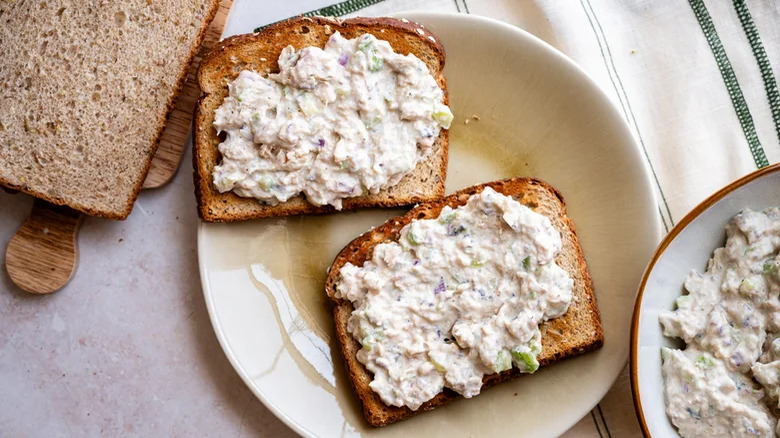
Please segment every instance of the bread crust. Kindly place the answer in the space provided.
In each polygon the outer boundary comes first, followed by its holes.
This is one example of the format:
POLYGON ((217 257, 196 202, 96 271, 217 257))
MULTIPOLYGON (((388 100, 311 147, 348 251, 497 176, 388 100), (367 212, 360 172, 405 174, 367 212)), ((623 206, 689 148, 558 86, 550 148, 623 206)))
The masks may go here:
POLYGON ((119 211, 104 210, 93 208, 87 205, 62 199, 34 189, 25 185, 14 184, 0 176, 0 185, 12 190, 25 193, 53 204, 65 206, 89 215, 122 221, 128 217, 138 196, 150 167, 152 159, 156 152, 169 117, 175 106, 175 100, 186 82, 190 66, 195 56, 198 52, 203 39, 209 26, 213 20, 219 8, 219 0, 207 0, 203 2, 209 5, 200 27, 184 63, 180 65, 176 83, 168 101, 164 112, 158 118, 156 135, 152 147, 143 164, 142 176, 137 182, 123 210, 119 211))
MULTIPOLYGON (((376 427, 386 425, 438 407, 459 398, 459 394, 447 388, 415 411, 405 407, 387 406, 369 386, 373 376, 355 356, 361 346, 347 330, 347 321, 354 309, 352 303, 346 300, 335 298, 336 286, 340 278, 340 270, 348 262, 360 267, 371 258, 374 248, 382 242, 397 241, 401 229, 414 219, 434 219, 445 205, 455 208, 466 203, 470 196, 490 187, 498 192, 512 197, 519 202, 548 217, 561 235, 564 246, 555 261, 574 279, 573 298, 567 314, 542 324, 542 341, 543 347, 538 359, 542 367, 567 358, 574 357, 599 348, 603 345, 604 335, 592 282, 573 222, 567 216, 563 196, 549 184, 537 179, 519 177, 477 185, 461 190, 440 200, 418 205, 403 216, 393 218, 352 241, 336 257, 326 279, 325 290, 331 302, 335 323, 336 334, 352 387, 361 403, 364 415, 369 424, 376 427)), ((483 380, 483 390, 521 375, 518 368, 514 367, 506 371, 485 376, 483 380)))
MULTIPOLYGON (((315 206, 299 195, 275 206, 266 205, 257 199, 241 197, 231 192, 219 193, 212 183, 213 168, 219 161, 218 145, 220 141, 213 126, 214 114, 228 93, 227 86, 242 70, 252 69, 262 74, 278 71, 278 57, 284 47, 291 45, 299 49, 310 46, 323 46, 333 32, 338 31, 349 39, 365 33, 372 33, 378 38, 388 41, 397 53, 413 53, 425 62, 444 93, 444 104, 449 103, 445 78, 442 73, 445 61, 444 49, 436 38, 420 25, 407 21, 390 18, 356 18, 343 20, 321 17, 296 17, 270 26, 257 33, 232 36, 218 43, 202 61, 198 73, 198 80, 202 93, 195 111, 193 153, 194 181, 199 216, 206 222, 230 222, 257 218, 306 214, 319 214, 332 212, 336 209, 330 205, 315 206)), ((442 129, 426 162, 420 162, 413 172, 407 175, 395 186, 381 191, 377 194, 342 199, 342 211, 366 207, 394 207, 439 199, 443 196, 447 166, 449 131, 442 129)))

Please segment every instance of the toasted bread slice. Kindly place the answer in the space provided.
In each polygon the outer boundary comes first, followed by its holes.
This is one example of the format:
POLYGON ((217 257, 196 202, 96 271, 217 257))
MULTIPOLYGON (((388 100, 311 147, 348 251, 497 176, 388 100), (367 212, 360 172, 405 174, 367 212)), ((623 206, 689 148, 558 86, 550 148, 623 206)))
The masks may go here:
POLYGON ((123 220, 129 215, 146 176, 176 96, 186 81, 190 65, 219 6, 219 0, 196 2, 153 2, 146 0, 91 2, 51 0, 39 2, 0 2, 0 45, 3 49, 0 61, 0 186, 24 192, 52 203, 67 206, 87 214, 123 220))
MULTIPOLYGON (((372 426, 382 426, 408 418, 417 413, 433 409, 460 397, 456 392, 446 389, 414 411, 406 407, 387 406, 369 386, 373 376, 357 359, 356 355, 361 346, 347 330, 348 319, 354 309, 350 301, 335 298, 336 286, 340 278, 340 270, 348 262, 359 267, 372 256, 373 248, 380 243, 397 240, 401 229, 415 219, 428 219, 437 217, 444 206, 448 205, 453 208, 465 204, 471 195, 481 192, 485 187, 489 187, 518 201, 550 219, 553 225, 561 234, 563 244, 561 252, 556 258, 556 263, 568 272, 574 281, 573 295, 569 310, 562 316, 542 324, 542 351, 538 357, 540 367, 600 348, 603 344, 604 336, 591 278, 572 221, 567 217, 564 200, 558 191, 543 181, 530 178, 513 178, 505 180, 483 184, 461 190, 441 200, 418 205, 403 216, 395 218, 353 240, 337 255, 326 280, 326 292, 332 301, 336 332, 352 386, 362 405, 365 417, 372 426)), ((517 367, 503 372, 484 376, 483 389, 521 375, 517 367)))
MULTIPOLYGON (((219 193, 213 184, 212 171, 221 159, 217 147, 221 141, 213 125, 215 112, 228 94, 228 84, 243 70, 252 69, 264 75, 278 71, 278 58, 283 48, 290 45, 298 49, 313 46, 322 47, 336 30, 349 40, 367 32, 389 42, 396 53, 413 54, 424 61, 444 93, 444 103, 448 104, 446 82, 442 72, 445 60, 444 49, 429 32, 417 24, 390 18, 358 18, 341 21, 320 17, 299 17, 270 26, 258 33, 234 36, 219 43, 202 61, 199 68, 198 79, 202 92, 195 114, 194 152, 193 156, 195 188, 199 214, 203 220, 213 222, 226 222, 274 216, 334 212, 333 206, 315 206, 300 195, 274 206, 267 205, 253 198, 240 197, 231 192, 219 193)), ((406 205, 439 199, 443 196, 448 154, 448 130, 442 129, 427 160, 421 162, 396 185, 375 194, 343 199, 343 210, 365 207, 386 207, 406 205)))

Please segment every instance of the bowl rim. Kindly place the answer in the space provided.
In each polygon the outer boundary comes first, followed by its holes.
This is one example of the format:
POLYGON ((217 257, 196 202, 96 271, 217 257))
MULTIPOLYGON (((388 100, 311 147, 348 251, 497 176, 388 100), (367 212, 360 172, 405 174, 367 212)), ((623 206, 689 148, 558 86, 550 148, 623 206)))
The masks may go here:
POLYGON ((644 414, 641 402, 638 378, 638 351, 639 319, 642 300, 648 279, 657 262, 668 247, 685 228, 711 206, 737 189, 763 176, 780 171, 780 162, 775 164, 756 170, 728 184, 717 191, 698 204, 677 223, 665 236, 654 253, 646 268, 639 285, 635 301, 631 324, 629 362, 630 385, 635 412, 643 437, 652 438, 644 414))

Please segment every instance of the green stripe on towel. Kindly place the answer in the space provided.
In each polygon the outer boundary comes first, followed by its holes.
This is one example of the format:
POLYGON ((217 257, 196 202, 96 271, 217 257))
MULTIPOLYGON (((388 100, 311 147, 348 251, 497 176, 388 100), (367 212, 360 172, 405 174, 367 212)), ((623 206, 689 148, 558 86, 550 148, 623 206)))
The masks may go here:
MULTIPOLYGON (((595 36, 607 71, 627 122, 630 124, 632 122, 643 153, 648 164, 659 194, 668 215, 669 221, 674 227, 674 221, 666 198, 653 164, 650 158, 637 121, 629 101, 628 96, 619 75, 610 50, 609 45, 599 20, 589 0, 579 0, 595 36)), ((659 204, 659 212, 665 229, 668 233, 669 227, 659 204)))
MULTIPOLYGON (((385 0, 345 0, 345 1, 301 14, 301 15, 309 17, 314 16, 318 16, 339 17, 356 12, 367 7, 383 1, 385 0)), ((253 32, 258 32, 274 23, 271 23, 267 25, 255 28, 253 32)))
POLYGON ((764 47, 745 0, 734 0, 733 4, 749 42, 760 71, 771 110, 773 120, 778 138, 780 141, 780 95, 776 81, 764 47))
POLYGON ((689 0, 690 5, 700 25, 717 63, 740 123, 756 165, 759 168, 768 166, 767 158, 758 138, 753 120, 731 64, 724 49, 711 18, 702 0, 689 0))

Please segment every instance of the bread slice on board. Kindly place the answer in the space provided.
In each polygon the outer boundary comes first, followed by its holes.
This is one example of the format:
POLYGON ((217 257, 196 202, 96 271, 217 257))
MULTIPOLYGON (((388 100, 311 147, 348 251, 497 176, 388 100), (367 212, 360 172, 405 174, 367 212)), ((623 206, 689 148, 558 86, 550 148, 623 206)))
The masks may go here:
MULTIPOLYGON (((418 205, 403 216, 392 219, 355 239, 339 253, 330 269, 324 289, 332 301, 336 333, 352 386, 362 405, 365 418, 373 426, 382 426, 411 417, 417 413, 433 409, 460 397, 456 392, 446 389, 414 411, 406 407, 387 406, 369 386, 373 376, 357 359, 356 355, 361 346, 347 330, 347 322, 354 308, 349 301, 335 298, 336 286, 340 278, 340 269, 348 262, 359 267, 372 256, 373 248, 380 243, 397 240, 401 229, 415 219, 435 219, 445 205, 455 208, 466 203, 471 195, 481 192, 485 187, 489 187, 516 200, 550 219, 553 225, 561 234, 563 244, 561 252, 555 259, 557 264, 567 271, 574 281, 572 301, 568 310, 563 316, 546 322, 541 326, 543 349, 538 358, 541 367, 600 348, 605 340, 591 278, 576 233, 574 225, 567 215, 563 198, 558 191, 543 181, 531 178, 512 178, 463 189, 441 200, 418 205)), ((484 376, 483 389, 521 375, 517 367, 503 372, 484 376)))
MULTIPOLYGON (((396 53, 413 54, 425 62, 444 93, 444 104, 448 103, 446 82, 442 72, 445 60, 444 50, 435 37, 422 27, 411 22, 388 18, 355 18, 342 21, 320 17, 299 17, 270 26, 258 33, 233 36, 219 43, 201 62, 197 78, 203 93, 196 109, 193 159, 195 186, 199 215, 203 220, 213 222, 226 222, 274 216, 334 212, 333 206, 315 206, 299 195, 275 206, 265 205, 256 199, 240 197, 231 192, 219 193, 213 185, 212 171, 221 159, 217 147, 221 141, 213 125, 215 112, 228 94, 227 84, 237 77, 242 70, 250 69, 264 75, 278 71, 278 58, 283 48, 290 45, 298 49, 313 46, 322 47, 336 30, 349 40, 367 32, 389 42, 396 53)), ((444 193, 448 151, 448 130, 442 129, 427 160, 420 163, 396 185, 378 193, 343 199, 343 210, 365 207, 386 207, 412 204, 441 198, 444 193)))
POLYGON ((0 64, 0 185, 93 215, 122 220, 128 216, 144 180, 176 95, 186 79, 189 66, 218 7, 218 0, 167 2, 143 0, 113 1, 24 0, 0 2, 0 45, 3 49, 0 64))

